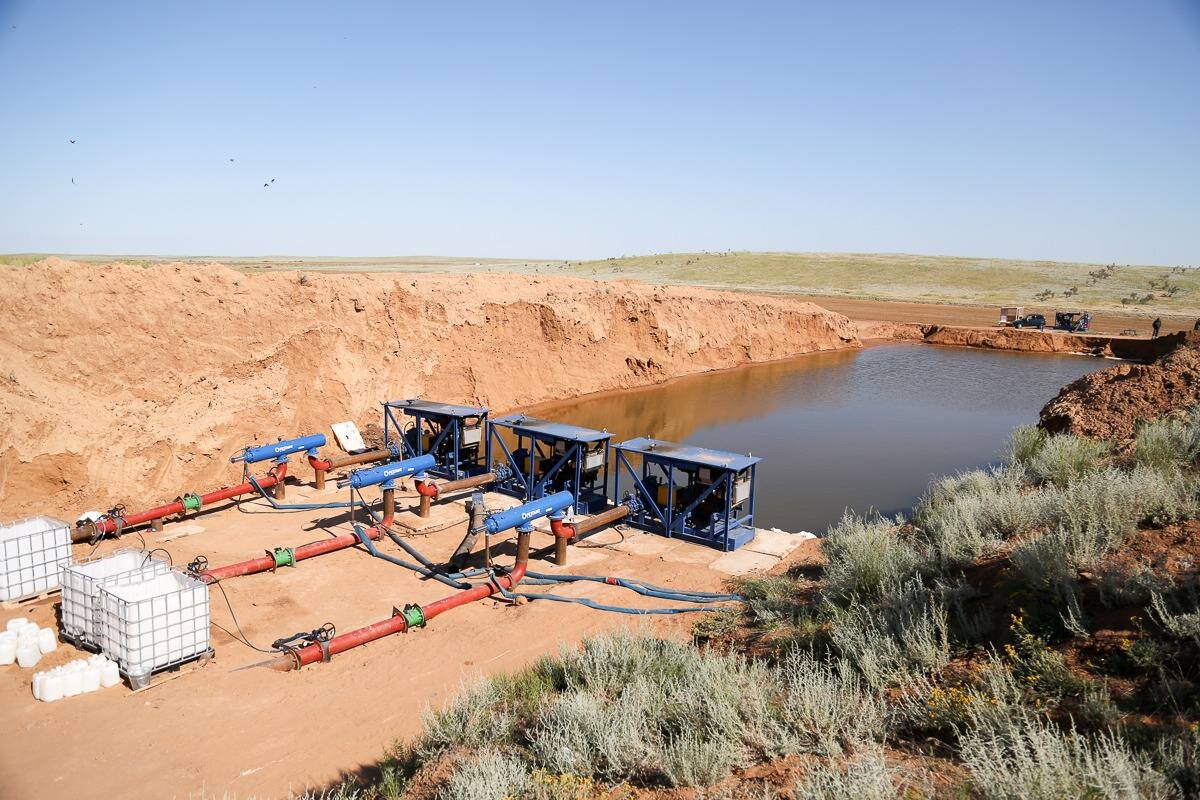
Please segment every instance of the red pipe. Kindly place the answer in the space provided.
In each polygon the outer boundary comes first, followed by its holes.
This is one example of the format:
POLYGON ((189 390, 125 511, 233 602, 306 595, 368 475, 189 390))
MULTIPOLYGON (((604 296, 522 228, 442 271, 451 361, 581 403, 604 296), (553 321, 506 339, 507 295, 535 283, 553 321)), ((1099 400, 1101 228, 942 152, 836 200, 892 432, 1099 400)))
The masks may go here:
MULTIPOLYGON (((200 571, 197 576, 211 584, 224 579, 274 570, 277 564, 274 556, 269 553, 266 555, 221 567, 200 571)), ((356 534, 352 533, 313 542, 295 547, 292 552, 292 563, 355 546, 360 541, 356 534)), ((394 489, 385 489, 383 498, 384 508, 384 516, 380 523, 367 529, 366 534, 372 540, 378 540, 393 522, 394 516, 394 489)))
MULTIPOLYGON (((96 537, 114 533, 118 528, 119 518, 121 530, 183 512, 185 507, 181 499, 169 504, 134 514, 117 517, 110 517, 75 528, 72 532, 72 541, 77 542, 89 541, 96 537)), ((217 490, 198 496, 202 507, 241 495, 258 491, 248 480, 242 484, 217 490)), ((287 462, 278 463, 273 472, 257 481, 259 488, 267 489, 283 482, 287 471, 287 462)))
POLYGON ((419 479, 415 481, 415 486, 420 498, 418 515, 423 519, 429 516, 431 502, 438 499, 443 492, 451 492, 485 485, 494 482, 497 477, 496 473, 491 471, 479 475, 445 483, 440 485, 429 479, 419 479))
POLYGON ((625 518, 629 513, 629 507, 621 504, 586 519, 577 523, 566 523, 561 519, 550 518, 551 533, 555 536, 554 555, 555 565, 564 566, 567 562, 567 545, 570 540, 583 536, 607 524, 625 518))
MULTIPOLYGON (((310 644, 279 656, 271 666, 280 671, 290 671, 326 658, 326 653, 331 656, 393 634, 407 631, 409 624, 406 611, 395 611, 390 618, 330 639, 324 649, 318 644, 310 644)), ((441 599, 418 609, 422 625, 434 617, 460 606, 486 598, 503 589, 512 589, 523 579, 527 567, 530 533, 519 532, 516 563, 510 573, 441 599)))

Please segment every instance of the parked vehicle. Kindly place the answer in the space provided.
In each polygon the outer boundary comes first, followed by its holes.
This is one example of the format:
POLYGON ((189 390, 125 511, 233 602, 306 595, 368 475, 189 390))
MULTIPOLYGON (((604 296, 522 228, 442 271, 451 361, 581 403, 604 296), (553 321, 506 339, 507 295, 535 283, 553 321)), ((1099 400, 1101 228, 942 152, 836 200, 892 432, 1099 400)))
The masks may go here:
POLYGON ((1055 312, 1055 329, 1078 333, 1087 332, 1090 323, 1091 316, 1090 312, 1055 312))
POLYGON ((1037 313, 1021 316, 1010 323, 1013 328, 1036 328, 1039 330, 1044 330, 1046 323, 1045 315, 1037 313))

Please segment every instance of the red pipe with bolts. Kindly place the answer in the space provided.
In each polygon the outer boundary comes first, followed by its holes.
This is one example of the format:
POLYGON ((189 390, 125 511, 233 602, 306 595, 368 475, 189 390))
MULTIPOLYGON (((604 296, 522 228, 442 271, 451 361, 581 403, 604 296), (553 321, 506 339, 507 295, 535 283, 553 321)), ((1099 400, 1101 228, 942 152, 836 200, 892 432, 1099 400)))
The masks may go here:
MULTIPOLYGON (((84 542, 118 531, 118 519, 122 530, 148 522, 152 522, 185 511, 185 503, 180 499, 169 504, 134 514, 111 517, 87 523, 72 530, 72 542, 84 542)), ((216 490, 199 496, 199 507, 258 491, 248 480, 241 484, 216 490)), ((256 481, 261 489, 275 488, 274 495, 276 499, 283 499, 283 483, 287 470, 287 462, 282 462, 277 464, 272 473, 256 481)))
MULTIPOLYGON (((197 576, 211 584, 224 579, 269 571, 276 568, 277 562, 273 555, 269 554, 256 558, 199 572, 197 576)), ((361 542, 356 534, 351 533, 301 545, 293 548, 291 558, 293 564, 300 561, 355 546, 361 542)), ((383 505, 384 515, 380 523, 367 529, 366 534, 372 540, 380 539, 393 521, 395 512, 394 489, 384 489, 383 494, 383 505)))
POLYGON ((279 671, 290 671, 367 643, 408 630, 410 615, 422 625, 439 615, 453 609, 488 597, 502 589, 509 590, 515 587, 524 576, 528 564, 530 531, 519 531, 516 562, 511 572, 471 588, 443 598, 423 607, 414 606, 395 613, 389 618, 329 639, 324 648, 319 644, 310 644, 280 655, 270 666, 279 671))

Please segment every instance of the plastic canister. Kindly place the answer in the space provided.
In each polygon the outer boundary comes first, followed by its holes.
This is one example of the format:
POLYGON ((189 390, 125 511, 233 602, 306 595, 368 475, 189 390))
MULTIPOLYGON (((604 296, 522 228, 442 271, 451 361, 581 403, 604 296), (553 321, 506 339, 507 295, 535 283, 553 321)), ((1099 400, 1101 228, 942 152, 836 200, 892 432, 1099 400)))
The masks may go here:
POLYGON ((68 670, 63 675, 63 693, 65 697, 69 697, 77 695, 82 692, 82 676, 81 672, 74 670, 68 670))
POLYGON ((100 687, 100 669, 92 665, 88 665, 87 668, 80 673, 82 677, 82 691, 86 693, 98 690, 100 687))
POLYGON ((120 682, 120 674, 118 665, 112 661, 106 661, 101 668, 100 673, 100 681, 101 685, 107 688, 115 685, 120 682))
POLYGON ((9 631, 16 632, 28 625, 30 621, 25 617, 16 617, 9 620, 6 625, 6 630, 9 631))
POLYGON ((38 630, 37 641, 40 652, 46 654, 54 651, 57 647, 58 643, 54 631, 48 628, 38 630))
POLYGON ((41 660, 41 654, 35 643, 33 646, 25 645, 19 646, 16 651, 16 659, 19 666, 24 669, 28 669, 34 667, 41 660))
POLYGON ((36 672, 32 679, 32 692, 35 699, 41 700, 41 686, 46 674, 45 672, 36 672))
POLYGON ((64 696, 63 675, 52 672, 44 676, 41 686, 41 699, 45 702, 52 702, 60 699, 64 696))
POLYGON ((0 665, 12 665, 16 659, 17 643, 14 636, 12 639, 0 639, 0 665))

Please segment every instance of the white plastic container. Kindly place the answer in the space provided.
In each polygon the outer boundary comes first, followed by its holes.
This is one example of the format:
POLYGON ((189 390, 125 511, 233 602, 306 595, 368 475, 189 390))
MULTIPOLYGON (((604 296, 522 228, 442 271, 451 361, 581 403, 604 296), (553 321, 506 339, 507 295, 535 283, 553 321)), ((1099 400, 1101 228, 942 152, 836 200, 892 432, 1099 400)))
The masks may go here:
POLYGON ((9 640, 0 640, 0 666, 5 666, 13 664, 16 660, 17 646, 15 639, 9 640))
POLYGON ((108 556, 62 566, 60 579, 62 591, 61 620, 63 633, 80 644, 102 646, 103 612, 100 601, 100 587, 107 585, 128 585, 139 583, 170 571, 170 565, 160 557, 140 550, 120 550, 108 556))
POLYGON ((44 516, 39 516, 0 525, 0 601, 16 600, 59 588, 60 566, 71 562, 71 539, 69 526, 60 520, 44 516))
POLYGON ((129 677, 134 688, 145 686, 152 672, 198 657, 210 650, 210 616, 208 584, 179 572, 172 571, 140 583, 125 585, 103 585, 100 590, 104 616, 103 649, 105 654, 118 663, 121 673, 129 677))
POLYGON ((52 630, 48 628, 44 628, 38 631, 37 641, 39 649, 42 654, 47 654, 54 651, 58 645, 57 638, 52 630))
POLYGON ((81 673, 82 690, 84 693, 96 691, 101 687, 101 678, 100 669, 92 665, 88 665, 81 673))
POLYGON ((19 647, 16 651, 16 659, 20 668, 25 669, 30 669, 37 665, 41 658, 41 654, 36 645, 32 646, 25 646, 19 647))
POLYGON ((6 624, 6 632, 17 633, 22 628, 30 624, 30 621, 25 617, 16 617, 9 620, 6 624))
POLYGON ((51 672, 44 675, 41 685, 41 700, 45 702, 52 702, 64 698, 63 676, 59 673, 51 672))
POLYGON ((82 673, 77 670, 68 670, 63 673, 64 697, 71 697, 79 694, 83 691, 82 686, 82 673))
POLYGON ((100 668, 100 682, 101 686, 107 688, 115 685, 120 682, 120 674, 118 665, 114 662, 106 659, 105 663, 100 668))

